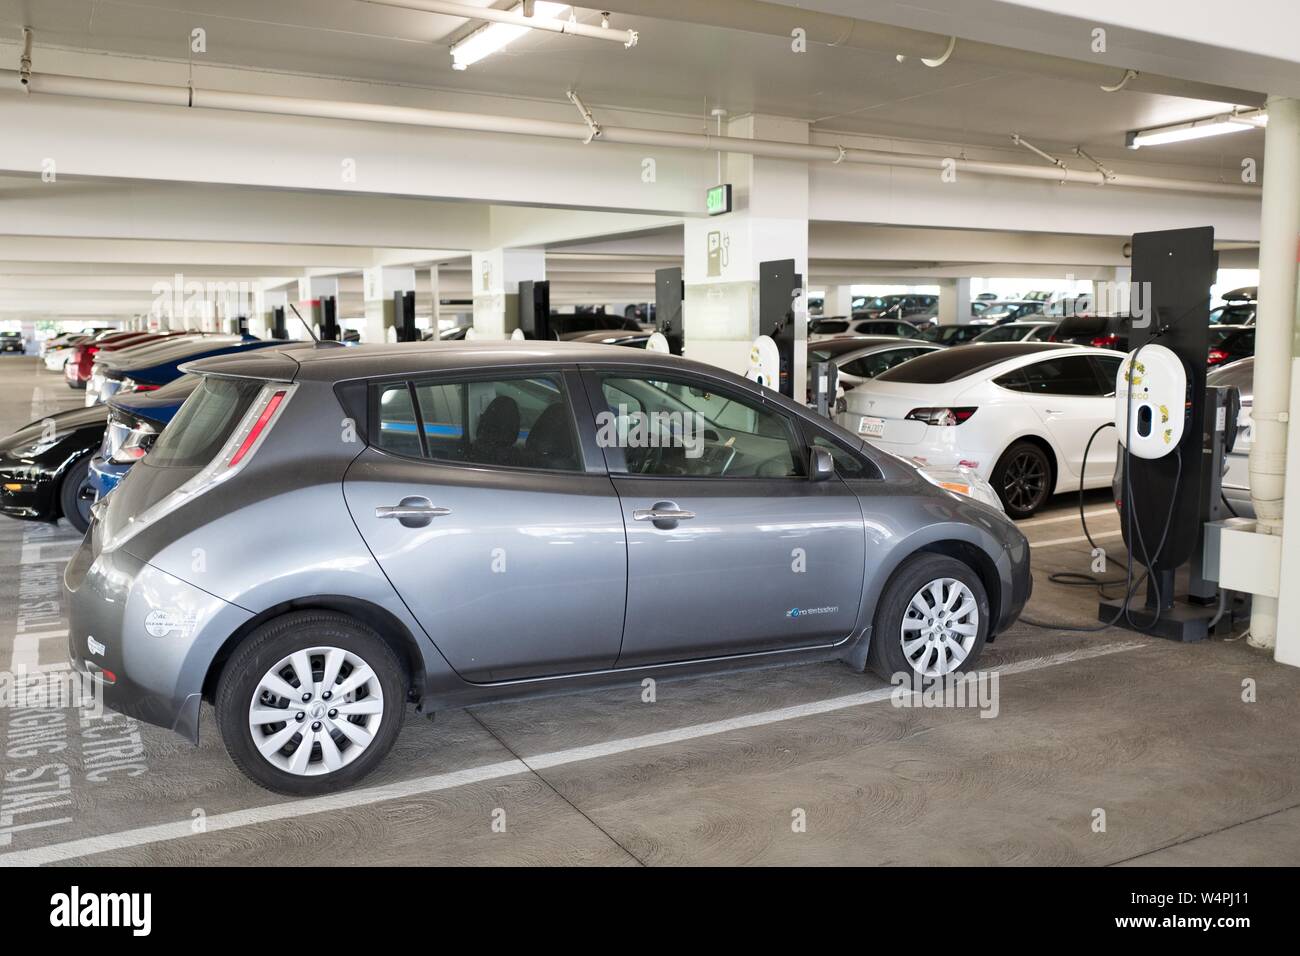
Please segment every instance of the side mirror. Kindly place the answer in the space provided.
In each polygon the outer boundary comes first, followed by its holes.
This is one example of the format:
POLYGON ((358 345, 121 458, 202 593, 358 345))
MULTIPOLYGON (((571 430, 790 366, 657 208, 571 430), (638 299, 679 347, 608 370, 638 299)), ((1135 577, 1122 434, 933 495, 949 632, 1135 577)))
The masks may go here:
POLYGON ((835 473, 834 461, 829 451, 823 448, 815 447, 810 450, 809 467, 809 478, 813 481, 822 481, 833 477, 835 473))

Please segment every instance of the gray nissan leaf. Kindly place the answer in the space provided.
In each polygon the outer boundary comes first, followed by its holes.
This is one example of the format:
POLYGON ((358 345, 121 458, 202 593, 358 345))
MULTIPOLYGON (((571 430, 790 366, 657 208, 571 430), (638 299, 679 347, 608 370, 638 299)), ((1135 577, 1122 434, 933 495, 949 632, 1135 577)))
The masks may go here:
POLYGON ((838 659, 855 669, 930 679, 973 666, 986 642, 1019 616, 1031 588, 1028 542, 999 511, 957 494, 784 397, 717 368, 654 352, 568 342, 446 342, 354 347, 275 347, 186 364, 202 382, 114 493, 96 505, 86 538, 66 571, 72 664, 99 684, 109 707, 198 741, 201 703, 208 700, 231 758, 251 779, 280 794, 321 794, 354 784, 385 758, 410 703, 425 712, 507 698, 763 664, 838 659))

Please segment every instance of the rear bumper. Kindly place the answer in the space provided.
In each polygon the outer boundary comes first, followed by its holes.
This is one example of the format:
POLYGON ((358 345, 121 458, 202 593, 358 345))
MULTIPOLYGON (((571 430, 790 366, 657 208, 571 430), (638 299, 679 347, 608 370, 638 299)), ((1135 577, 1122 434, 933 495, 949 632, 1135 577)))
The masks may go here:
POLYGON ((199 704, 209 667, 227 637, 251 617, 250 613, 156 568, 119 549, 112 552, 98 552, 98 529, 94 524, 65 570, 64 587, 69 613, 68 650, 72 667, 101 674, 105 705, 144 722, 168 728, 197 743, 199 704))
POLYGON ((102 499, 113 490, 132 466, 112 464, 101 457, 97 456, 92 459, 89 467, 90 477, 90 483, 95 493, 96 500, 102 499))

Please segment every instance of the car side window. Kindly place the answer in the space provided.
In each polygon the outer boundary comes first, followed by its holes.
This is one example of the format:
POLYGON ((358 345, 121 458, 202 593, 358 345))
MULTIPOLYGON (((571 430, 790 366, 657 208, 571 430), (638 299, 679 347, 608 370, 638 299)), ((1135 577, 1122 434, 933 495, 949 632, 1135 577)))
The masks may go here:
POLYGON ((1123 358, 1118 356, 1114 358, 1095 356, 1091 357, 1095 365, 1101 389, 1101 395, 1113 395, 1116 390, 1116 383, 1123 358))
POLYGON ((582 470, 571 407, 560 377, 536 376, 524 378, 493 378, 434 383, 414 383, 415 405, 406 384, 383 386, 378 399, 379 447, 401 454, 460 464, 573 471, 582 470))
POLYGON ((702 478, 767 478, 800 477, 805 474, 804 452, 788 416, 752 397, 714 390, 713 385, 647 376, 602 376, 602 394, 609 409, 597 412, 597 444, 622 449, 626 474, 702 478))
POLYGON ((1102 391, 1087 355, 1063 357, 1034 363, 1021 369, 1025 385, 1019 390, 1034 394, 1077 396, 1101 396, 1102 391))
POLYGON ((911 348, 900 348, 874 353, 849 362, 843 366, 843 370, 851 375, 863 378, 871 378, 927 350, 911 348))

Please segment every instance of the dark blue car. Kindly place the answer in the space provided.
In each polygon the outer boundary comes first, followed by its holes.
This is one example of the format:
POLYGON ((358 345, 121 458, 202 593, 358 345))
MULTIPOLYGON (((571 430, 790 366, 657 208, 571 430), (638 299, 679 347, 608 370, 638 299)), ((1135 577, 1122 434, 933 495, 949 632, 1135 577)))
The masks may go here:
POLYGON ((175 343, 164 342, 156 343, 134 354, 127 352, 119 358, 111 357, 96 365, 88 390, 88 403, 106 403, 120 392, 146 391, 159 388, 180 377, 179 367, 189 361, 286 344, 284 340, 261 340, 246 336, 241 338, 223 336, 209 339, 199 337, 178 339, 175 343))
POLYGON ((97 501, 111 492, 134 463, 145 455, 158 435, 197 386, 198 378, 192 375, 185 375, 158 389, 119 395, 108 403, 109 415, 100 452, 91 460, 89 472, 91 486, 97 501))

